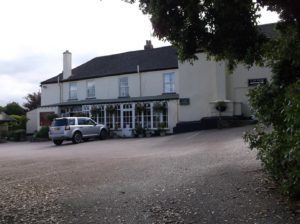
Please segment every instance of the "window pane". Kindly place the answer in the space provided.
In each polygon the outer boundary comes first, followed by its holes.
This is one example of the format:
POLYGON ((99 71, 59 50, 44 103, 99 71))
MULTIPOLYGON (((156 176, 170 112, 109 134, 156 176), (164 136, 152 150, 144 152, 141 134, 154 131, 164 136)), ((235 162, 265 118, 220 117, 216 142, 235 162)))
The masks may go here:
POLYGON ((94 80, 90 80, 88 81, 87 82, 87 98, 94 98, 95 96, 95 85, 94 80))
POLYGON ((69 86, 69 99, 77 99, 77 83, 73 82, 74 83, 70 83, 69 86))
POLYGON ((128 81, 128 77, 122 77, 124 78, 120 78, 119 81, 119 96, 121 97, 125 97, 129 96, 129 90, 128 81))
POLYGON ((165 73, 164 76, 164 93, 170 93, 175 92, 175 74, 173 73, 165 73))

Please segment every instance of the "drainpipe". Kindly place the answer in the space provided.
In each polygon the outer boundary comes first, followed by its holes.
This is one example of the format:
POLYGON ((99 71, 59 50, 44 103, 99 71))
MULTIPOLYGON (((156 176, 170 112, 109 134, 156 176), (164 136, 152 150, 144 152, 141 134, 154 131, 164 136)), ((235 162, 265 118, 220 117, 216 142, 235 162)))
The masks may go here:
POLYGON ((142 87, 141 84, 142 86, 141 77, 140 68, 138 64, 137 66, 137 72, 139 76, 139 94, 141 98, 142 94, 142 87))
POLYGON ((61 84, 59 79, 59 75, 57 78, 57 81, 59 89, 59 103, 62 103, 62 91, 61 84))

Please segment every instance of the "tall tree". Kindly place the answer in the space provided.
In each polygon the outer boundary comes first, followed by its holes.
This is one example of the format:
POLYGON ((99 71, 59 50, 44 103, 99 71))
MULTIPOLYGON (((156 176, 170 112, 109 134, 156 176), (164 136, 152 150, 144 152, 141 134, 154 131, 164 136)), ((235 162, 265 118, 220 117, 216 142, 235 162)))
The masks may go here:
MULTIPOLYGON (((238 62, 248 66, 257 65, 263 65, 271 67, 273 74, 272 81, 268 84, 251 91, 250 99, 255 115, 259 118, 260 126, 244 137, 252 148, 258 149, 258 155, 267 171, 281 184, 283 191, 291 196, 300 197, 300 146, 299 142, 300 134, 300 90, 300 0, 294 0, 172 0, 139 0, 141 10, 146 14, 149 14, 154 29, 154 33, 158 38, 170 41, 177 49, 181 60, 196 59, 196 52, 204 52, 215 60, 227 60, 228 68, 232 70, 238 62), (262 33, 257 23, 262 7, 267 7, 268 10, 277 12, 281 19, 277 26, 277 37, 269 38, 262 33), (271 130, 266 131, 265 127, 272 127, 271 130)), ((124 0, 132 3, 138 0, 124 0)))
POLYGON ((33 93, 29 93, 25 98, 27 102, 22 105, 29 110, 29 111, 37 108, 41 106, 41 92, 35 92, 33 93))

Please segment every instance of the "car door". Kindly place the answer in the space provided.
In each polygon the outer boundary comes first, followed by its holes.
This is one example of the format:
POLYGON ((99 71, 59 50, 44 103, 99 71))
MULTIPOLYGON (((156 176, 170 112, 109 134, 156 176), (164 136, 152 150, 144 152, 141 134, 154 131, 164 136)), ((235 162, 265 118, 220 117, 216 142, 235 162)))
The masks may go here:
POLYGON ((99 127, 98 127, 96 122, 91 119, 89 119, 87 120, 88 128, 89 128, 88 131, 90 136, 94 136, 99 135, 99 127))
POLYGON ((84 137, 89 135, 89 130, 88 121, 87 123, 88 119, 86 118, 78 118, 78 128, 81 132, 83 137, 84 137))

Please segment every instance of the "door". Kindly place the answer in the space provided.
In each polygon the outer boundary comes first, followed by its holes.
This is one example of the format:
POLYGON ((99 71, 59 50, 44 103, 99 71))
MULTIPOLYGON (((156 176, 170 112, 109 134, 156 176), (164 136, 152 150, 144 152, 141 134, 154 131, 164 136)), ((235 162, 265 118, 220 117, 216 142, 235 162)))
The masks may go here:
POLYGON ((122 115, 122 119, 123 117, 122 122, 123 120, 122 125, 122 129, 132 129, 133 127, 133 109, 132 104, 124 104, 123 106, 122 115))

